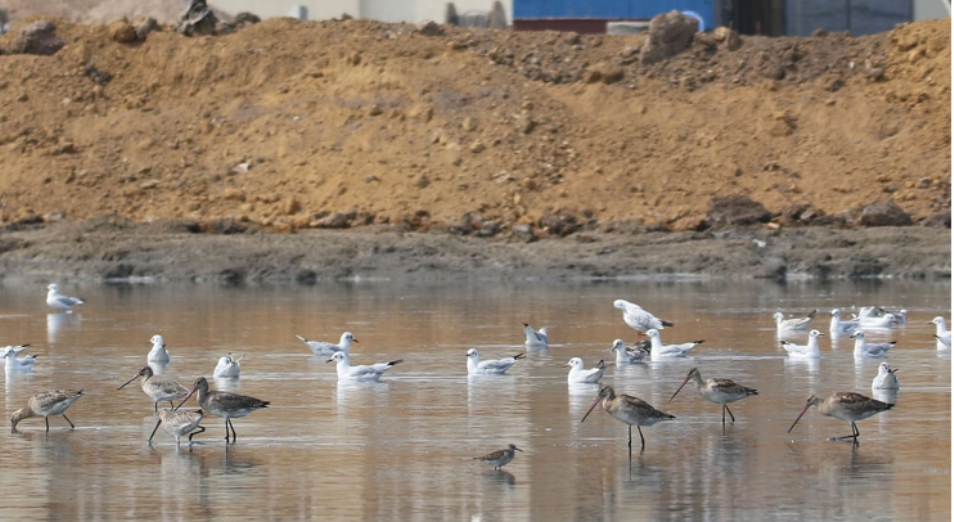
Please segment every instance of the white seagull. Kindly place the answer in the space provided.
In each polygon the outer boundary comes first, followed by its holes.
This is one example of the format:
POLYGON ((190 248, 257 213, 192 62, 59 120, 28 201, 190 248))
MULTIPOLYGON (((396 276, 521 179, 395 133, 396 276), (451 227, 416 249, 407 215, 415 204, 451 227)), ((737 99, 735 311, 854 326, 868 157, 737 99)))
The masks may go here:
POLYGON ((846 320, 842 320, 840 310, 834 308, 831 313, 830 332, 832 335, 847 334, 851 334, 858 328, 860 321, 859 319, 846 320))
POLYGON ((812 310, 807 316, 787 319, 784 316, 781 312, 776 312, 773 316, 776 323, 777 331, 778 333, 807 330, 811 321, 814 317, 817 311, 818 310, 812 310))
POLYGON ((673 327, 673 323, 659 319, 638 305, 622 299, 618 299, 614 301, 614 308, 622 310, 623 314, 623 319, 626 324, 641 334, 646 333, 651 329, 661 330, 668 326, 673 327))
POLYGON ((616 353, 616 364, 636 364, 644 362, 648 352, 637 349, 633 349, 626 347, 622 339, 615 339, 612 347, 609 351, 616 353))
POLYGON ((370 365, 350 366, 350 356, 345 351, 337 351, 326 362, 328 363, 336 362, 338 379, 343 380, 366 381, 378 381, 383 373, 395 365, 403 362, 403 359, 395 360, 384 363, 370 365))
POLYGON ((595 368, 589 369, 585 369, 583 360, 577 356, 569 360, 563 367, 570 368, 567 379, 569 384, 582 383, 595 384, 599 382, 605 372, 607 367, 603 360, 600 360, 595 368))
POLYGON ((662 358, 683 357, 688 352, 700 344, 705 340, 701 340, 679 344, 663 345, 660 337, 660 333, 655 329, 651 329, 645 333, 651 339, 651 358, 654 360, 662 358))
POLYGON ((147 357, 148 362, 168 363, 170 360, 170 355, 167 349, 162 336, 160 335, 154 335, 150 340, 152 347, 147 357))
POLYGON ((932 324, 936 325, 936 332, 935 336, 936 340, 936 348, 939 350, 945 350, 951 348, 952 335, 947 326, 945 319, 941 316, 937 316, 932 320, 932 324))
POLYGON ((217 365, 213 373, 213 378, 236 378, 240 377, 241 368, 239 363, 245 356, 241 356, 234 358, 230 352, 227 356, 220 357, 217 365))
POLYGON ((524 331, 526 339, 525 343, 527 347, 540 348, 548 348, 548 335, 546 326, 542 328, 538 331, 534 330, 529 324, 524 323, 524 331))
POLYGON ((15 356, 27 348, 29 344, 14 346, 8 346, 0 350, 0 354, 5 359, 5 370, 8 372, 27 372, 32 371, 37 355, 32 355, 20 357, 15 356))
POLYGON ((817 359, 821 357, 818 337, 825 335, 819 331, 814 329, 810 331, 808 341, 806 345, 800 345, 785 341, 781 341, 781 347, 786 350, 790 358, 807 359, 817 359))
POLYGON ((884 389, 895 390, 899 388, 899 383, 895 374, 899 369, 891 369, 888 362, 885 361, 880 363, 878 375, 873 379, 872 386, 873 389, 884 389))
POLYGON ((48 292, 46 302, 49 306, 59 311, 70 311, 72 307, 79 305, 84 304, 84 300, 78 298, 65 296, 58 292, 58 287, 55 283, 48 285, 48 292))
POLYGON ((525 357, 525 354, 518 354, 518 355, 497 360, 492 360, 480 361, 476 348, 467 350, 467 366, 469 375, 489 374, 502 375, 521 358, 525 357))
POLYGON ((858 331, 852 337, 855 339, 854 352, 854 358, 883 358, 886 354, 897 342, 894 341, 883 343, 865 343, 865 333, 862 331, 858 331))
POLYGON ((294 336, 302 341, 312 350, 315 355, 332 355, 337 352, 350 353, 350 347, 352 342, 358 343, 351 332, 344 332, 341 336, 338 345, 330 342, 316 341, 309 340, 299 335, 294 336))
POLYGON ((899 326, 900 324, 897 317, 889 312, 881 316, 871 317, 860 317, 860 328, 867 329, 885 329, 899 326))

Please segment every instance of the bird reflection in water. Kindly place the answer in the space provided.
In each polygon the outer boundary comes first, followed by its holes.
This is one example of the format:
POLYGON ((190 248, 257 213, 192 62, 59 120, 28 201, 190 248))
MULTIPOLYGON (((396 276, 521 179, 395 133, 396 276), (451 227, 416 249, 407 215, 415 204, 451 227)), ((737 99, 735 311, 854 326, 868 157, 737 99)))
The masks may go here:
POLYGON ((78 329, 82 320, 82 314, 76 313, 67 314, 61 313, 51 313, 47 315, 47 323, 48 343, 54 344, 58 339, 69 331, 78 329))

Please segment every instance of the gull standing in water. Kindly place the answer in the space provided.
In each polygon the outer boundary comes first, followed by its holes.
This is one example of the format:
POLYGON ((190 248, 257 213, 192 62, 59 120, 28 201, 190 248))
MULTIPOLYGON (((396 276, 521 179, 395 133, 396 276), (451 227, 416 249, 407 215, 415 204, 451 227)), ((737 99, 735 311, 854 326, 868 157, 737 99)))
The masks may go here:
POLYGON ((854 356, 856 359, 863 358, 881 358, 885 357, 887 353, 896 343, 896 341, 881 343, 867 343, 865 340, 865 333, 862 331, 858 331, 852 336, 855 340, 854 349, 854 356))
POLYGON ((842 334, 852 334, 859 327, 860 319, 844 320, 841 319, 841 312, 837 309, 833 309, 831 312, 830 333, 834 336, 842 334))
POLYGON ((651 352, 638 349, 633 349, 626 347, 622 339, 615 339, 612 348, 608 351, 616 353, 616 364, 636 364, 644 362, 646 357, 651 352))
POLYGON ((524 451, 510 443, 506 449, 499 450, 483 456, 473 458, 492 466, 496 470, 500 470, 505 465, 512 461, 515 455, 515 451, 524 451))
POLYGON ((781 312, 776 312, 773 316, 776 324, 777 332, 780 335, 784 333, 807 330, 811 321, 814 317, 817 311, 818 310, 812 310, 807 316, 787 319, 784 316, 781 312))
POLYGON ((309 340, 299 335, 294 336, 305 343, 312 351, 316 355, 332 355, 337 352, 350 353, 350 346, 352 342, 358 343, 351 332, 344 332, 341 336, 338 345, 330 342, 316 341, 309 340))
POLYGON ((521 358, 525 357, 525 354, 518 354, 518 355, 497 360, 492 360, 480 361, 477 350, 471 349, 466 352, 467 360, 468 374, 473 375, 482 374, 487 375, 491 374, 502 375, 521 358))
POLYGON ((852 435, 840 437, 833 437, 828 440, 843 440, 852 439, 856 445, 860 434, 855 421, 866 419, 874 415, 891 409, 894 405, 870 398, 854 392, 837 392, 827 398, 823 399, 814 395, 810 396, 805 406, 788 431, 789 434, 801 418, 810 407, 815 406, 822 415, 850 422, 852 429, 852 435))
POLYGON ((214 370, 213 375, 214 378, 239 378, 241 369, 239 363, 245 356, 240 356, 234 359, 231 353, 226 356, 220 357, 217 365, 214 370))
POLYGON ((899 382, 895 374, 899 369, 891 369, 888 362, 885 361, 880 363, 878 373, 873 380, 872 384, 872 388, 876 390, 897 390, 899 387, 899 382))
POLYGON ((701 340, 679 344, 663 345, 658 330, 651 329, 645 333, 650 339, 652 344, 650 357, 654 360, 662 358, 684 357, 689 351, 705 341, 701 340))
POLYGON ((71 308, 78 305, 85 304, 84 300, 79 298, 64 296, 58 292, 58 287, 55 283, 48 286, 48 292, 46 300, 47 305, 59 311, 70 312, 71 308))
POLYGON ((5 371, 10 373, 21 372, 28 372, 32 371, 37 355, 31 355, 17 358, 17 354, 29 347, 29 344, 5 347, 0 352, 5 361, 5 371))
POLYGON ((175 409, 177 410, 194 394, 198 393, 198 402, 204 411, 221 418, 225 419, 226 435, 226 443, 229 444, 229 430, 231 427, 232 443, 236 442, 237 436, 231 419, 246 417, 252 412, 266 407, 271 403, 249 396, 215 390, 210 392, 208 380, 204 377, 200 377, 195 382, 193 390, 186 397, 175 409))
POLYGON ((618 299, 614 301, 614 307, 622 311, 623 315, 623 319, 626 324, 637 331, 637 341, 641 338, 642 334, 647 333, 651 329, 661 330, 675 325, 673 323, 659 319, 638 305, 622 299, 618 299))
POLYGON ((176 446, 180 447, 180 438, 188 434, 189 445, 192 446, 194 436, 207 430, 199 425, 204 417, 204 413, 202 409, 194 410, 163 410, 159 411, 159 419, 148 441, 151 444, 153 438, 161 423, 164 430, 176 439, 176 446))
POLYGON ((147 357, 147 362, 166 363, 170 362, 170 356, 163 338, 161 335, 154 335, 150 340, 152 347, 147 357))
POLYGON ((84 395, 83 390, 52 390, 38 393, 29 398, 27 407, 15 411, 11 416, 12 432, 16 432, 17 425, 23 420, 32 417, 43 416, 46 424, 46 432, 49 432, 49 416, 62 415, 73 430, 75 426, 64 413, 76 400, 84 395))
POLYGON ((158 402, 168 401, 172 407, 173 401, 185 397, 189 394, 189 390, 174 380, 155 375, 150 366, 145 366, 133 377, 116 390, 119 391, 134 381, 137 377, 141 379, 140 384, 144 393, 154 401, 154 411, 158 412, 158 402))
POLYGON ((345 352, 340 351, 333 354, 331 358, 326 361, 326 363, 336 362, 337 375, 339 380, 370 381, 378 381, 385 371, 398 364, 404 361, 401 359, 370 365, 350 366, 350 356, 345 352))
POLYGON ((595 368, 589 369, 585 369, 583 360, 577 357, 573 357, 563 366, 570 369, 568 376, 568 383, 594 384, 599 383, 607 368, 603 360, 600 360, 595 368))
POLYGON ((614 389, 607 385, 600 390, 598 396, 582 419, 581 424, 600 402, 604 410, 619 421, 629 425, 629 440, 628 445, 631 459, 632 447, 632 426, 636 424, 641 442, 641 450, 645 449, 645 440, 641 431, 640 426, 650 426, 660 422, 674 420, 675 416, 664 413, 656 409, 641 399, 624 394, 616 395, 614 389))
POLYGON ((740 385, 729 379, 710 378, 704 381, 698 369, 693 368, 688 373, 686 378, 670 399, 670 403, 691 379, 702 397, 708 401, 722 406, 722 421, 723 431, 725 427, 725 415, 727 411, 733 423, 735 422, 734 416, 728 407, 728 403, 736 402, 750 396, 758 395, 757 390, 740 385))
POLYGON ((539 348, 544 349, 548 348, 548 334, 546 326, 539 330, 535 330, 528 324, 524 322, 524 331, 526 339, 525 343, 528 348, 539 348))
POLYGON ((939 350, 943 350, 950 349, 952 337, 951 332, 948 330, 946 320, 941 316, 937 316, 930 323, 936 325, 936 332, 935 336, 936 342, 936 348, 939 350))
POLYGON ((807 345, 800 345, 785 341, 780 342, 781 347, 787 351, 789 357, 801 359, 817 359, 821 357, 818 337, 826 335, 814 329, 809 334, 807 345))

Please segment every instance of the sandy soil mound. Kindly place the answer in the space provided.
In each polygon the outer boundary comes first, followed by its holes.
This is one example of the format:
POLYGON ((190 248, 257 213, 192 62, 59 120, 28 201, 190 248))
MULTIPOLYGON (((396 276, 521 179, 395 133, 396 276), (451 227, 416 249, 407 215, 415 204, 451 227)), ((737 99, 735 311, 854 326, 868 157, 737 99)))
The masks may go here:
MULTIPOLYGON (((54 56, 0 55, 0 139, 0 220, 7 222, 37 215, 78 219, 114 213, 139 221, 180 218, 212 221, 223 218, 280 229, 398 223, 421 230, 526 230, 563 233, 583 224, 637 223, 693 230, 704 220, 713 196, 745 195, 777 214, 793 207, 831 216, 890 198, 917 221, 950 207, 950 20, 908 24, 889 33, 859 38, 828 34, 805 38, 718 40, 715 35, 700 35, 682 55, 650 65, 639 64, 643 38, 445 29, 427 37, 410 26, 351 20, 316 22, 273 19, 226 36, 187 38, 166 29, 132 45, 114 42, 107 27, 55 22, 67 45, 54 56)), ((9 49, 17 31, 0 38, 0 48, 9 49)))

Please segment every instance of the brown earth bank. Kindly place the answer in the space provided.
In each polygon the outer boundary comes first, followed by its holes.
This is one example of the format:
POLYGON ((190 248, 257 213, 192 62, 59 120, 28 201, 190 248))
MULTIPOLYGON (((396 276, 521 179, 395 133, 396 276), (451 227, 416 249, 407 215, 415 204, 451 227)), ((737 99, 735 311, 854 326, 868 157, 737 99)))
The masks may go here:
POLYGON ((310 230, 292 234, 253 232, 208 234, 199 232, 194 223, 137 224, 122 218, 104 218, 82 222, 64 222, 0 234, 0 281, 100 281, 288 282, 309 283, 324 280, 354 279, 447 280, 533 280, 640 278, 765 278, 778 280, 805 278, 892 278, 951 279, 950 230, 915 227, 881 227, 838 231, 821 227, 781 230, 732 228, 715 232, 581 232, 565 238, 527 242, 402 231, 374 226, 348 231, 310 230))

